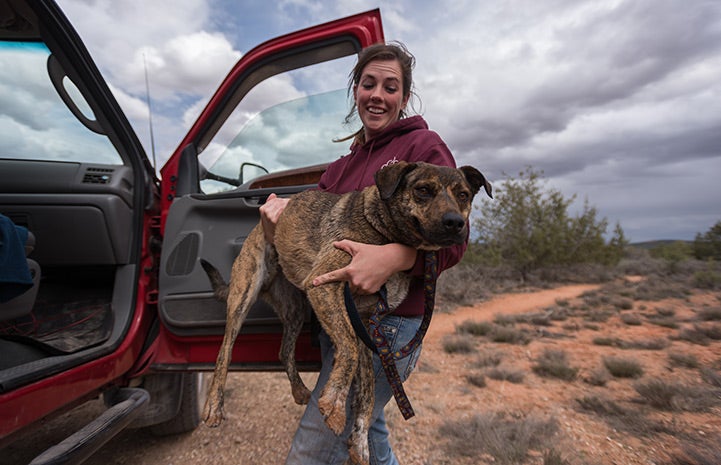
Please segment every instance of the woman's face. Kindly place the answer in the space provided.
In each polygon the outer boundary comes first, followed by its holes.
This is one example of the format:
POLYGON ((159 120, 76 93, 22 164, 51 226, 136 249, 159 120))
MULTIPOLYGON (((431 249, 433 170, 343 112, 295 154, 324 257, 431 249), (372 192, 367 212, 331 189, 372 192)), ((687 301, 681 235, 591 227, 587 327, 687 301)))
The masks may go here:
POLYGON ((368 63, 363 70, 359 83, 354 86, 354 95, 359 116, 364 126, 366 142, 374 137, 388 125, 398 120, 401 111, 406 105, 408 98, 403 98, 402 75, 399 62, 395 60, 375 60, 368 63))

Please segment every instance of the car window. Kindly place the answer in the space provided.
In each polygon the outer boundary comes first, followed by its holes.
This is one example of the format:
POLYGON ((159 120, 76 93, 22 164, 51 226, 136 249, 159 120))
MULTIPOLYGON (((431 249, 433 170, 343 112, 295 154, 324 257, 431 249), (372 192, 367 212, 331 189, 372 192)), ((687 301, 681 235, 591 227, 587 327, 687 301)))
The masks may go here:
POLYGON ((239 105, 200 157, 201 162, 210 174, 201 183, 201 189, 206 193, 222 192, 247 183, 259 176, 286 170, 330 162, 349 152, 350 140, 339 141, 355 130, 344 124, 344 119, 352 104, 346 89, 347 73, 354 61, 354 56, 327 63, 322 63, 269 78, 251 90, 239 105), (324 76, 316 79, 312 76, 324 76))
MULTIPOLYGON (((91 131, 74 116, 57 93, 49 76, 48 63, 50 52, 45 44, 38 42, 0 41, 0 158, 32 160, 84 162, 108 164, 122 164, 121 158, 107 137, 91 131)), ((67 93, 84 116, 93 121, 92 111, 71 81, 65 76, 63 83, 67 93)))

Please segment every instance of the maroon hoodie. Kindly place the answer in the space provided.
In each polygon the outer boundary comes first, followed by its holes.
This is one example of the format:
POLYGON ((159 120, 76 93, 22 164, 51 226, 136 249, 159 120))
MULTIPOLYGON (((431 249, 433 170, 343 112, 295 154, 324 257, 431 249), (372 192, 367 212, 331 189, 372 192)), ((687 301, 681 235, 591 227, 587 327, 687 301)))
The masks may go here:
MULTIPOLYGON (((374 183, 374 174, 383 167, 400 161, 417 162, 421 161, 438 165, 456 167, 455 161, 447 146, 437 133, 428 129, 428 125, 421 116, 413 116, 395 122, 384 129, 382 133, 364 144, 353 143, 349 154, 330 164, 318 183, 319 189, 339 194, 360 190, 374 183)), ((415 265, 409 272, 413 277, 407 297, 393 314, 404 316, 419 316, 424 314, 423 299, 423 254, 419 253, 415 265)), ((466 248, 467 244, 445 248, 439 251, 439 271, 445 270, 459 262, 466 248)))

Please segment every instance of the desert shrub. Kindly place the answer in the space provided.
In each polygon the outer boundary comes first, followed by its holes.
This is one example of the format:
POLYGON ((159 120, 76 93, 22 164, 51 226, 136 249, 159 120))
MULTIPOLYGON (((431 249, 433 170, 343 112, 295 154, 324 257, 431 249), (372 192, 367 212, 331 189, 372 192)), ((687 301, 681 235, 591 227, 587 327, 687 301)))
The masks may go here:
POLYGON ((623 408, 617 403, 612 400, 597 396, 585 396, 576 400, 582 410, 588 412, 601 416, 623 416, 628 414, 627 410, 623 408))
POLYGON ((698 358, 693 354, 688 354, 677 352, 670 352, 668 356, 670 364, 675 367, 692 368, 698 368, 699 364, 698 358))
POLYGON ((658 273, 662 271, 664 267, 664 263, 660 260, 651 257, 649 251, 641 248, 631 246, 626 248, 625 256, 616 267, 616 271, 623 275, 629 275, 646 276, 658 273))
POLYGON ((605 346, 617 346, 619 343, 619 339, 606 336, 599 336, 601 337, 597 337, 593 338, 592 342, 594 345, 605 346))
POLYGON ((721 374, 714 370, 707 367, 705 367, 700 370, 702 380, 711 385, 717 388, 721 388, 721 374))
POLYGON ((683 241, 676 241, 656 247, 650 251, 652 257, 662 260, 665 264, 668 272, 673 273, 678 272, 679 264, 685 260, 689 260, 692 256, 692 250, 691 245, 683 241))
POLYGON ((444 446, 447 454, 450 458, 459 456, 472 457, 479 457, 483 454, 488 454, 494 458, 495 463, 506 465, 518 464, 525 462, 530 451, 546 445, 558 429, 557 421, 553 418, 544 419, 533 416, 522 418, 517 418, 501 413, 481 413, 468 418, 447 421, 439 428, 440 434, 448 440, 444 446))
POLYGON ((697 319, 704 321, 721 321, 721 307, 713 307, 709 308, 705 308, 697 313, 697 319))
POLYGON ((662 350, 668 347, 670 343, 667 339, 663 338, 654 338, 650 339, 646 339, 627 341, 620 341, 618 345, 622 349, 645 350, 662 350))
POLYGON ((493 366, 498 366, 502 360, 504 355, 502 352, 494 350, 486 349, 488 350, 481 351, 476 358, 472 366, 479 368, 483 368, 493 366))
POLYGON ((476 387, 480 387, 481 388, 486 387, 486 380, 485 375, 484 375, 480 373, 471 373, 473 374, 466 375, 466 380, 472 385, 476 387))
POLYGON ((721 273, 711 270, 702 270, 694 273, 691 280, 691 285, 697 289, 701 289, 714 290, 721 289, 721 273))
POLYGON ((690 291, 688 285, 681 280, 658 275, 654 275, 637 284, 636 291, 634 296, 635 300, 656 301, 672 298, 686 298, 690 291))
POLYGON ((505 367, 495 367, 488 370, 486 373, 489 378, 500 381, 507 381, 516 384, 523 382, 525 374, 522 370, 505 367))
POLYGON ((670 382, 660 379, 652 379, 645 381, 641 381, 634 384, 634 388, 648 404, 655 408, 666 410, 682 410, 694 412, 708 411, 712 407, 719 404, 718 390, 714 389, 706 388, 699 386, 691 386, 670 382))
POLYGON ((618 309, 621 310, 629 310, 633 308, 633 302, 631 299, 625 298, 614 299, 613 305, 618 309))
POLYGON ((634 435, 644 437, 654 435, 661 433, 674 434, 675 430, 671 427, 663 423, 652 420, 648 418, 640 412, 631 409, 627 409, 612 400, 597 396, 586 396, 580 399, 576 399, 581 411, 600 417, 606 421, 611 427, 617 430, 628 432, 634 435))
POLYGON ((603 364, 612 376, 619 378, 638 378, 642 376, 644 371, 640 363, 634 359, 611 356, 603 357, 603 364))
POLYGON ((606 310, 598 310, 590 312, 585 319, 588 321, 593 322, 602 323, 607 321, 614 313, 610 311, 606 310))
POLYGON ((570 465, 570 462, 562 456, 560 452, 559 452, 554 449, 549 449, 544 452, 543 457, 543 465, 570 465))
POLYGON ((627 325, 633 325, 637 326, 642 324, 642 320, 640 316, 638 314, 632 313, 625 314, 627 313, 625 313, 620 315, 620 318, 623 323, 627 325))
POLYGON ((552 326, 552 322, 549 314, 532 314, 528 316, 528 323, 533 325, 540 326, 552 326))
POLYGON ((679 330, 676 336, 677 339, 683 341, 699 345, 706 346, 710 343, 710 339, 703 332, 698 329, 695 325, 693 328, 686 327, 679 330))
POLYGON ((674 309, 670 308, 656 308, 656 313, 662 317, 671 317, 675 316, 676 312, 674 309))
POLYGON ((564 321, 568 319, 571 312, 569 308, 564 305, 559 305, 560 308, 556 308, 550 307, 547 311, 548 318, 552 321, 564 321))
POLYGON ((628 341, 617 338, 607 337, 607 336, 594 338, 592 342, 596 345, 617 347, 622 349, 633 350, 661 350, 667 348, 670 344, 668 340, 663 338, 657 338, 636 340, 628 341))
POLYGON ((679 329, 679 323, 675 319, 671 318, 660 318, 656 317, 648 320, 649 322, 655 325, 671 329, 679 329))
POLYGON ((578 372, 578 368, 570 367, 567 354, 564 350, 550 349, 545 349, 542 354, 538 359, 532 369, 537 375, 545 377, 551 377, 563 380, 570 381, 575 379, 578 372))
POLYGON ((445 352, 451 354, 466 354, 471 353, 476 350, 475 342, 472 338, 464 336, 447 336, 443 338, 442 344, 445 352))
POLYGON ((466 320, 456 327, 456 332, 460 334, 468 334, 476 336, 486 336, 492 331, 493 327, 492 323, 486 322, 482 322, 470 320, 466 320))
POLYGON ((681 340, 695 344, 706 346, 713 340, 721 340, 721 325, 717 324, 695 324, 691 327, 685 327, 678 332, 676 337, 681 340))
POLYGON ((635 383, 634 388, 648 404, 656 408, 667 410, 671 410, 674 405, 674 398, 680 394, 683 387, 676 383, 672 383, 659 379, 652 379, 646 381, 635 383))
POLYGON ((510 326, 495 325, 489 337, 493 342, 523 345, 528 344, 531 339, 528 333, 520 329, 510 326))
POLYGON ((461 263, 443 272, 439 277, 436 288, 436 292, 439 310, 448 309, 461 305, 470 305, 480 301, 487 300, 491 294, 491 290, 497 287, 483 272, 484 268, 480 266, 474 266, 461 263))
POLYGON ((503 314, 499 314, 494 316, 493 322, 497 325, 506 326, 511 326, 515 325, 518 321, 522 319, 518 316, 514 315, 503 314))
POLYGON ((693 441, 684 440, 680 445, 681 450, 673 454, 669 462, 662 465, 717 465, 721 456, 721 438, 715 436, 710 438, 702 438, 694 437, 693 441))
POLYGON ((716 341, 721 340, 721 324, 698 324, 693 326, 700 332, 710 339, 716 341))
POLYGON ((588 375, 584 377, 583 381, 593 386, 605 386, 610 379, 610 375, 608 371, 605 367, 600 367, 593 370, 588 375))

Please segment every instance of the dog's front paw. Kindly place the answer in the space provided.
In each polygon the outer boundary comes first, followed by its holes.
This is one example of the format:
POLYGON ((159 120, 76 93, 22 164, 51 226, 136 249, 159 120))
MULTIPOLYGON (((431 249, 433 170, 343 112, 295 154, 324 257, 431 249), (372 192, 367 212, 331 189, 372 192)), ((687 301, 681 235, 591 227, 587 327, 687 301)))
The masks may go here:
POLYGON ((223 419, 223 404, 222 393, 220 397, 210 395, 207 400, 204 408, 203 417, 204 423, 209 427, 215 427, 219 426, 223 419))
POLYGON ((320 412, 324 415, 325 421, 327 425, 336 435, 340 435, 345 428, 346 420, 345 403, 345 399, 340 399, 339 396, 331 396, 324 392, 321 396, 318 403, 320 412))

